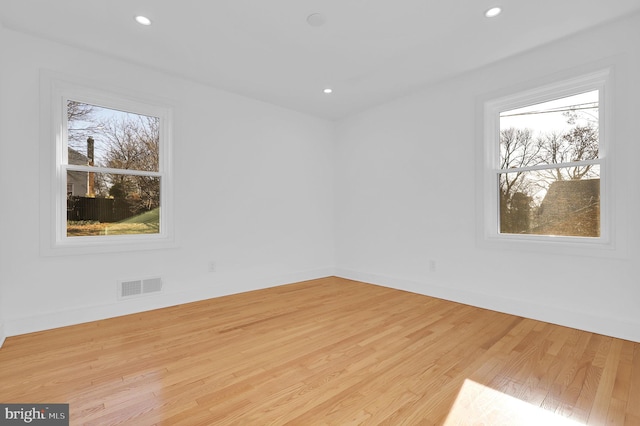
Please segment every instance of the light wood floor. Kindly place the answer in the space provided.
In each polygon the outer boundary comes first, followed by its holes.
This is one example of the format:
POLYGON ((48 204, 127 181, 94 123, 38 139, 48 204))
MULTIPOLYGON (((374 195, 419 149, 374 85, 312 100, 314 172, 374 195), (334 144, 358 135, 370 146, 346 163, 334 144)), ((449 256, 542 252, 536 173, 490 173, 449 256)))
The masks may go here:
POLYGON ((0 350, 0 402, 70 403, 71 424, 181 425, 274 424, 311 425, 390 424, 578 425, 640 425, 640 344, 386 288, 335 278, 328 278, 193 303, 160 310, 10 338, 0 350))

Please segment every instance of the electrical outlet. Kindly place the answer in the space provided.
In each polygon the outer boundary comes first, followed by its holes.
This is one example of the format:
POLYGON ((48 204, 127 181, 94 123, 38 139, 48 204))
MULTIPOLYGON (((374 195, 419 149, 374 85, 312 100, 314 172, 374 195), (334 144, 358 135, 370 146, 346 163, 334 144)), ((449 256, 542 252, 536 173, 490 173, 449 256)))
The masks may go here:
POLYGON ((436 270, 436 261, 434 260, 429 260, 428 264, 430 273, 431 272, 435 272, 436 270))
POLYGON ((210 261, 208 264, 208 271, 211 272, 216 272, 216 265, 215 261, 210 261))

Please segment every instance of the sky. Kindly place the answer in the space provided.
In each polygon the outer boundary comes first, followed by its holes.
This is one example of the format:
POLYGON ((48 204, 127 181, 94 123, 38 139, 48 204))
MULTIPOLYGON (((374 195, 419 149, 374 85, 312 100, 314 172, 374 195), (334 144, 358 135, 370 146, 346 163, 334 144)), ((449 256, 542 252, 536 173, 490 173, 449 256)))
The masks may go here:
MULTIPOLYGON (((517 109, 502 112, 500 115, 500 125, 501 129, 512 127, 519 128, 530 128, 543 133, 554 131, 563 131, 573 127, 567 123, 567 119, 562 112, 549 112, 549 111, 566 109, 569 107, 578 105, 589 109, 580 110, 585 113, 585 116, 592 115, 597 121, 597 107, 599 99, 599 90, 592 91, 517 109)), ((586 124, 586 121, 582 121, 578 124, 586 124)))
MULTIPOLYGON (((72 124, 74 128, 83 128, 95 126, 97 122, 104 121, 111 119, 120 120, 134 119, 143 115, 95 105, 92 105, 93 107, 92 121, 77 121, 72 124)), ((98 165, 102 163, 107 149, 107 145, 102 139, 100 133, 98 132, 94 135, 93 135, 95 143, 94 148, 95 164, 98 165)), ((73 142, 70 146, 83 154, 86 154, 86 146, 84 142, 73 142)))

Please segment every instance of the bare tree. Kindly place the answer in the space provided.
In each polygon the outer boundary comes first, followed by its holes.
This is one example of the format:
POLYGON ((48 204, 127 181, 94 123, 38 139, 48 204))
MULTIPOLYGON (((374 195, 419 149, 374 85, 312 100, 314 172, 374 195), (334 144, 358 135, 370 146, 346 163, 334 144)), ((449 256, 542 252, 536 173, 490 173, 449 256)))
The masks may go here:
MULTIPOLYGON (((540 156, 539 163, 551 165, 597 159, 599 154, 598 129, 590 123, 586 125, 577 125, 567 132, 562 134, 557 132, 544 134, 538 138, 538 144, 540 147, 540 156)), ((582 179, 593 176, 592 169, 594 165, 585 165, 575 166, 564 168, 551 168, 540 173, 541 178, 545 176, 549 179, 557 181, 582 179)))
POLYGON ((80 153, 84 153, 86 148, 86 140, 93 135, 99 130, 99 125, 96 121, 95 115, 96 111, 96 107, 92 105, 71 100, 67 100, 68 143, 68 146, 80 153))
MULTIPOLYGON (((574 128, 563 136, 564 141, 570 149, 568 149, 569 158, 572 162, 596 159, 599 157, 599 131, 597 127, 591 124, 583 126, 579 125, 574 128)), ((569 179, 582 179, 588 177, 593 177, 592 171, 593 165, 586 165, 569 168, 569 179)))
POLYGON ((533 200, 532 193, 533 193, 532 184, 526 177, 526 173, 518 169, 538 164, 541 147, 533 137, 532 129, 525 129, 507 128, 500 131, 500 169, 506 171, 499 176, 500 204, 500 222, 501 232, 515 233, 526 231, 529 227, 531 204, 533 200), (509 172, 512 168, 515 171, 509 172))
MULTIPOLYGON (((534 140, 532 129, 527 129, 507 128, 500 131, 500 170, 518 169, 535 165, 540 161, 539 155, 541 148, 538 142, 534 140)), ((507 173, 501 183, 501 191, 506 195, 512 194, 517 191, 523 190, 527 185, 524 179, 524 175, 522 171, 516 171, 512 173, 507 173)))
MULTIPOLYGON (((128 170, 159 171, 159 119, 155 117, 142 116, 138 115, 134 117, 105 119, 100 122, 100 133, 104 146, 103 166, 113 168, 128 170)), ((160 184, 159 178, 151 176, 138 176, 122 174, 111 174, 110 178, 112 182, 110 194, 115 197, 125 197, 129 202, 134 213, 151 210, 159 206, 160 184)))

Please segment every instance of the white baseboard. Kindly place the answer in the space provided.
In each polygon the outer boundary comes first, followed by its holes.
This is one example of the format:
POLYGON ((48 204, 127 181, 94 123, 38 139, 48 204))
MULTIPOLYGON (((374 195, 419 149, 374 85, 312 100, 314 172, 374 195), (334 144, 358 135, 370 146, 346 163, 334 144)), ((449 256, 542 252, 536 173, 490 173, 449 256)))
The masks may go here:
POLYGON ((243 278, 232 287, 239 291, 215 292, 210 286, 185 292, 169 292, 151 297, 121 302, 116 302, 80 307, 18 318, 5 319, 5 323, 0 323, 0 348, 6 337, 94 321, 167 307, 215 297, 332 276, 393 288, 479 307, 596 333, 632 341, 640 342, 640 324, 622 319, 603 317, 590 313, 574 311, 532 303, 528 301, 450 288, 432 283, 421 282, 346 269, 329 267, 266 278, 243 278))
POLYGON ((6 319, 4 330, 0 329, 1 336, 12 336, 73 325, 152 310, 237 293, 322 278, 335 275, 335 270, 331 267, 323 268, 269 277, 245 277, 230 281, 234 285, 229 285, 226 290, 209 286, 182 292, 164 292, 153 296, 122 301, 112 301, 108 303, 83 306, 22 317, 6 319))
POLYGON ((338 268, 336 272, 336 276, 425 295, 523 317, 627 340, 640 342, 640 324, 623 319, 599 316, 591 313, 568 310, 552 306, 541 305, 524 300, 509 298, 498 295, 492 295, 445 287, 432 283, 419 282, 410 280, 338 268))

